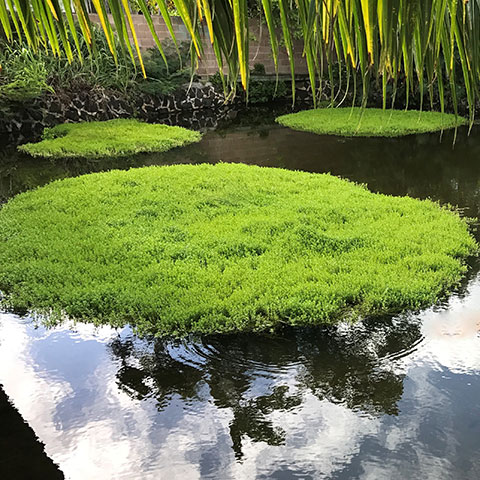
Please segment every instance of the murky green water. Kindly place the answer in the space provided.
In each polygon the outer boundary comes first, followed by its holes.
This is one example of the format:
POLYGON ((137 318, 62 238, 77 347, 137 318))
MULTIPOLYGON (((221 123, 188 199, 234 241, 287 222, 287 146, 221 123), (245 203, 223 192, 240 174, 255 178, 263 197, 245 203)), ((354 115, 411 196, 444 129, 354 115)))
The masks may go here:
MULTIPOLYGON (((313 329, 289 329, 276 336, 250 335, 192 338, 181 341, 139 340, 128 328, 118 331, 79 324, 48 330, 33 325, 29 319, 7 314, 0 315, 0 384, 68 479, 257 479, 322 478, 341 479, 480 479, 480 263, 472 258, 472 268, 461 289, 440 304, 428 310, 389 317, 367 319, 355 325, 313 329)), ((0 200, 55 179, 95 171, 165 163, 233 161, 336 174, 368 185, 370 189, 384 193, 434 199, 458 205, 466 216, 480 215, 480 130, 468 137, 461 131, 453 149, 451 133, 440 139, 438 134, 398 139, 342 139, 295 132, 271 125, 239 126, 208 133, 200 144, 163 154, 94 162, 42 161, 19 157, 7 147, 0 152, 0 200)))

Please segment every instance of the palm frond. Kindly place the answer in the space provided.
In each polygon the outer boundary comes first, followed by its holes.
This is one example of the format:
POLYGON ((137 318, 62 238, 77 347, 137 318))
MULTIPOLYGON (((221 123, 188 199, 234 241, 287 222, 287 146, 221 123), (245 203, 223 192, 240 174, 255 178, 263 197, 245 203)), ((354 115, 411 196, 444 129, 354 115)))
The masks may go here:
MULTIPOLYGON (((399 80, 404 79, 408 96, 415 85, 422 99, 426 89, 432 102, 434 85, 439 94, 442 110, 445 103, 445 84, 449 89, 456 110, 456 90, 459 86, 465 90, 472 123, 476 103, 479 97, 480 65, 480 0, 257 0, 265 19, 276 67, 282 47, 289 55, 292 83, 295 78, 293 39, 296 34, 303 39, 303 52, 314 92, 321 91, 326 70, 332 82, 334 66, 347 72, 347 83, 357 85, 357 74, 362 87, 364 101, 371 81, 381 82, 385 107, 388 83, 393 85, 393 97, 399 80)), ((191 38, 194 53, 199 59, 203 54, 203 42, 211 41, 222 78, 225 66, 228 70, 226 85, 233 93, 239 77, 244 88, 248 89, 249 77, 248 51, 250 43, 247 0, 173 0, 174 5, 191 38)), ((9 41, 19 37, 33 49, 49 47, 56 55, 65 54, 70 59, 75 52, 80 52, 74 18, 79 22, 81 34, 94 51, 88 14, 84 0, 0 0, 0 35, 9 41)), ((91 0, 98 15, 112 54, 117 57, 116 43, 134 58, 129 36, 142 67, 141 53, 127 0, 91 0), (112 13, 113 25, 108 21, 107 10, 112 13), (114 42, 114 33, 120 41, 114 42)), ((154 40, 162 53, 162 48, 145 1, 139 0, 139 4, 154 40)), ((157 0, 158 8, 174 41, 175 34, 165 0, 157 0)), ((341 86, 342 78, 340 73, 337 81, 341 86)))

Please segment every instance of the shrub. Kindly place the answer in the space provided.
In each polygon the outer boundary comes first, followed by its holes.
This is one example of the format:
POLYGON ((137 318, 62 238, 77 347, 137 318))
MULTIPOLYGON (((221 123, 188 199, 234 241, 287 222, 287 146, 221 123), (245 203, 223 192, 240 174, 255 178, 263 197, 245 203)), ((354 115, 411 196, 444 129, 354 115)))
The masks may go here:
POLYGON ((92 24, 92 39, 97 53, 93 55, 89 53, 85 40, 80 35, 80 49, 84 59, 82 63, 76 55, 70 64, 65 56, 55 57, 49 52, 44 53, 43 57, 49 73, 48 82, 56 90, 76 91, 80 89, 100 87, 119 91, 125 93, 135 86, 139 72, 137 67, 126 54, 122 55, 122 47, 115 36, 116 48, 119 53, 116 63, 110 52, 108 44, 102 30, 98 25, 92 24))
POLYGON ((26 48, 17 46, 16 48, 5 45, 0 47, 0 101, 28 102, 38 97, 46 91, 51 89, 47 82, 48 76, 48 72, 45 63, 42 58, 36 55, 30 50, 26 48))
POLYGON ((170 334, 225 332, 272 329, 284 324, 317 325, 366 314, 384 313, 431 304, 459 281, 466 268, 463 260, 477 249, 465 222, 456 214, 432 202, 374 194, 362 187, 332 176, 234 164, 203 165, 142 168, 93 174, 54 182, 47 186, 14 197, 0 211, 0 288, 5 294, 5 306, 47 314, 52 322, 66 316, 96 323, 116 325, 132 324, 141 333, 170 334))
POLYGON ((157 48, 149 49, 144 61, 147 79, 138 78, 138 88, 141 92, 153 95, 174 93, 181 85, 191 80, 190 51, 190 44, 184 42, 179 46, 178 53, 173 42, 164 42, 163 45, 165 55, 167 60, 167 65, 157 48))
POLYGON ((263 80, 252 78, 251 77, 248 94, 249 103, 254 104, 267 103, 277 99, 285 98, 287 94, 287 88, 285 82, 281 80, 277 81, 274 79, 263 80))
MULTIPOLYGON (((271 102, 275 100, 286 98, 290 93, 290 90, 287 86, 286 82, 282 80, 278 80, 274 77, 266 78, 256 78, 252 76, 249 83, 248 98, 248 103, 251 105, 261 104, 271 102)), ((209 80, 217 91, 222 91, 223 87, 220 75, 217 71, 217 73, 209 77, 209 80)), ((243 91, 239 89, 238 93, 241 95, 243 91)))
MULTIPOLYGON (((104 35, 98 26, 92 25, 92 40, 98 53, 94 55, 89 54, 85 41, 80 35, 80 50, 84 61, 79 60, 76 51, 71 64, 63 53, 61 57, 54 56, 52 52, 40 49, 35 52, 30 48, 17 42, 10 45, 6 44, 0 44, 0 64, 3 68, 0 72, 0 96, 2 101, 11 100, 25 103, 42 95, 45 91, 74 90, 96 87, 111 88, 125 92, 135 83, 138 73, 136 68, 129 58, 120 55, 116 64, 110 52, 104 35)), ((117 50, 121 51, 121 46, 117 44, 117 50)))
POLYGON ((92 158, 105 157, 115 157, 144 152, 161 152, 201 140, 201 134, 181 127, 145 123, 135 120, 117 119, 103 122, 89 122, 73 124, 62 124, 45 130, 42 141, 38 143, 30 143, 19 146, 19 150, 36 157, 59 158, 70 157, 92 158))
POLYGON ((157 48, 150 49, 144 60, 148 79, 144 79, 140 70, 131 60, 127 54, 121 55, 122 47, 116 38, 116 49, 119 53, 117 63, 111 54, 104 34, 99 26, 92 24, 92 40, 95 46, 96 55, 90 54, 83 36, 79 34, 80 50, 84 61, 79 60, 75 50, 73 60, 70 64, 65 55, 58 57, 43 49, 35 51, 19 43, 9 45, 0 43, 0 102, 12 101, 27 102, 40 96, 47 90, 60 92, 65 91, 75 91, 99 87, 119 91, 126 95, 135 95, 139 92, 154 94, 152 95, 171 93, 191 78, 190 61, 190 46, 186 43, 180 44, 178 53, 172 42, 164 42, 164 48, 167 60, 167 67, 157 48))
POLYGON ((259 63, 255 63, 253 68, 251 71, 251 75, 265 75, 266 73, 265 67, 263 64, 259 63))

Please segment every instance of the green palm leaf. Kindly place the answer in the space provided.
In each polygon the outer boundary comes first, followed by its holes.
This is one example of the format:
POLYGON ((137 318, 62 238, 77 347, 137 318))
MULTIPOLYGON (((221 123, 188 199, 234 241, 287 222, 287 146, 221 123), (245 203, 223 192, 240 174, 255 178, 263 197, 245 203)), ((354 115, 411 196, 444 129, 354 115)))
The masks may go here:
MULTIPOLYGON (((404 79, 408 96, 412 90, 418 91, 421 99, 426 88, 433 103, 435 83, 441 107, 445 108, 445 84, 450 90, 453 106, 457 110, 456 90, 459 83, 465 90, 472 123, 476 103, 479 97, 480 67, 480 0, 257 0, 264 15, 275 65, 278 69, 280 51, 283 46, 288 54, 293 87, 295 71, 293 40, 295 35, 303 40, 303 51, 313 89, 321 90, 326 68, 330 82, 334 80, 333 70, 339 67, 337 90, 342 86, 342 69, 347 72, 347 86, 352 76, 355 91, 359 74, 365 103, 371 81, 381 82, 385 107, 388 84, 392 84, 394 97, 399 80, 404 79)), ((244 89, 249 88, 249 25, 247 0, 172 0, 174 5, 191 38, 193 50, 198 58, 203 56, 203 42, 211 41, 222 78, 224 68, 228 68, 228 80, 225 84, 233 94, 239 77, 244 89)), ((34 49, 47 46, 56 54, 66 54, 70 60, 75 51, 81 56, 74 18, 78 21, 81 33, 89 49, 92 42, 90 22, 84 0, 0 0, 0 35, 10 42, 17 36, 34 49)), ((113 56, 117 57, 116 44, 142 66, 141 52, 127 0, 91 0, 113 56), (113 26, 109 22, 107 11, 112 12, 113 26), (131 33, 134 49, 130 43, 127 25, 131 33), (113 41, 116 33, 120 42, 113 41)), ((159 10, 174 41, 176 40, 166 0, 156 0, 159 10)), ((154 40, 162 53, 162 46, 153 26, 153 21, 144 0, 139 3, 154 40)), ((339 95, 332 92, 333 100, 339 95)))

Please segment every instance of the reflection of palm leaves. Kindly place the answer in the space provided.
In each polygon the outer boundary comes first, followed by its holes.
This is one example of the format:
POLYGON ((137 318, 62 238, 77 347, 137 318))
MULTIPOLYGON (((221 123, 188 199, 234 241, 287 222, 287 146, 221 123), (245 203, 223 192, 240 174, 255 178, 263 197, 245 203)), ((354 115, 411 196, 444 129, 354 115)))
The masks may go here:
POLYGON ((119 338, 110 344, 112 354, 121 360, 117 378, 120 388, 136 399, 153 398, 161 412, 168 406, 174 396, 178 396, 189 406, 210 401, 219 409, 228 409, 232 414, 230 433, 236 458, 242 458, 242 438, 246 436, 255 441, 276 445, 284 444, 287 433, 274 423, 272 413, 286 412, 302 407, 305 395, 311 394, 355 410, 359 409, 372 415, 393 414, 397 412, 397 403, 403 392, 402 376, 379 368, 385 357, 397 357, 410 350, 421 338, 419 324, 409 319, 377 319, 367 320, 343 333, 334 326, 320 329, 290 329, 283 335, 275 337, 253 335, 241 335, 226 337, 213 337, 197 342, 166 342, 161 340, 147 341, 119 338), (279 384, 288 372, 288 385, 279 384), (293 391, 289 385, 295 385, 293 391))
POLYGON ((134 398, 140 400, 152 396, 157 400, 159 410, 164 409, 172 395, 177 394, 183 399, 192 399, 197 398, 197 384, 201 381, 203 374, 196 368, 172 357, 166 348, 166 344, 159 342, 153 343, 153 349, 143 350, 144 346, 141 341, 137 341, 130 337, 121 339, 120 337, 111 342, 110 348, 114 356, 121 359, 122 363, 117 375, 119 387, 134 398))
MULTIPOLYGON (((280 24, 284 44, 290 56, 292 72, 294 71, 292 43, 293 32, 299 29, 304 43, 304 51, 312 83, 323 75, 324 59, 330 60, 327 67, 331 71, 333 60, 340 62, 348 71, 359 70, 365 78, 365 93, 371 76, 381 76, 386 97, 388 79, 395 82, 405 75, 408 88, 416 82, 423 93, 425 87, 433 96, 433 87, 436 82, 443 104, 445 82, 450 89, 456 109, 456 82, 463 84, 472 116, 474 103, 478 96, 478 84, 480 76, 480 0, 428 0, 421 2, 406 0, 296 0, 296 4, 286 0, 258 0, 261 4, 270 36, 273 54, 277 63, 279 46, 275 25, 280 24), (298 12, 293 21, 293 11, 298 12), (274 18, 276 11, 280 19, 274 18)), ((230 73, 230 86, 234 88, 238 73, 245 87, 249 81, 248 54, 249 38, 247 0, 156 0, 158 8, 172 34, 170 14, 172 4, 190 33, 194 50, 199 57, 203 54, 204 37, 201 33, 205 26, 220 68, 226 63, 230 73)), ((73 46, 79 46, 79 38, 74 26, 74 12, 80 26, 80 35, 94 48, 85 0, 0 0, 0 35, 10 39, 20 33, 33 48, 48 43, 55 54, 63 51, 70 59, 74 54, 73 46)), ((117 33, 122 49, 133 55, 126 31, 133 27, 128 0, 93 0, 93 5, 99 17, 109 46, 115 57, 117 52, 113 35, 117 33), (113 26, 106 17, 107 7, 112 14, 113 26)), ((137 0, 137 4, 145 16, 157 46, 162 49, 154 30, 149 7, 144 0, 137 0)), ((132 31, 135 50, 141 57, 136 34, 132 31)), ((143 63, 140 57, 140 65, 143 71, 143 63)))
MULTIPOLYGON (((419 326, 416 322, 406 321, 393 322, 389 317, 381 321, 377 317, 371 323, 367 320, 342 333, 333 333, 329 328, 312 335, 315 341, 305 338, 302 342, 303 346, 302 351, 306 358, 305 367, 300 374, 300 382, 317 397, 336 403, 340 402, 351 410, 359 410, 372 415, 397 414, 397 403, 403 392, 402 377, 390 369, 380 368, 385 356, 401 356, 421 339, 419 326)), ((305 333, 299 333, 302 338, 305 333)))

